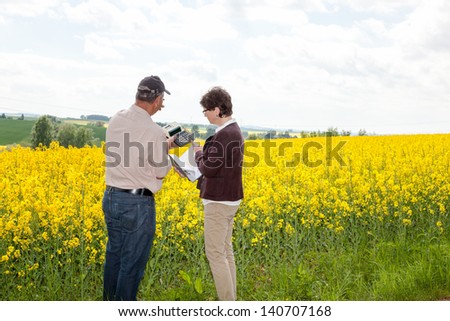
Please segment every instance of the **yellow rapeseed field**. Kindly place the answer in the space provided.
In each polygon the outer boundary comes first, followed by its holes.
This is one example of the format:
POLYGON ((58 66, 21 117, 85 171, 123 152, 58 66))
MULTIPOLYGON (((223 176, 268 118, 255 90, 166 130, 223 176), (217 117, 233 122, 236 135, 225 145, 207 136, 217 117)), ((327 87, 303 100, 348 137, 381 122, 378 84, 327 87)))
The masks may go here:
MULTIPOLYGON (((408 230, 428 238, 448 238, 450 201, 450 134, 373 137, 346 137, 247 141, 244 168, 244 185, 245 199, 236 217, 235 241, 244 246, 263 249, 276 246, 298 246, 304 233, 317 233, 334 237, 344 236, 350 238, 356 233, 376 238, 389 237, 408 230)), ((53 142, 50 147, 36 150, 20 147, 0 151, 0 254, 1 292, 4 298, 23 298, 13 292, 39 292, 46 277, 70 278, 73 288, 85 286, 84 280, 93 271, 101 278, 99 272, 103 263, 106 240, 101 202, 104 189, 103 148, 91 147, 66 149, 53 142)), ((157 229, 155 244, 159 251, 182 257, 190 251, 190 247, 202 241, 202 207, 195 185, 172 171, 165 180, 163 188, 157 195, 157 229)))

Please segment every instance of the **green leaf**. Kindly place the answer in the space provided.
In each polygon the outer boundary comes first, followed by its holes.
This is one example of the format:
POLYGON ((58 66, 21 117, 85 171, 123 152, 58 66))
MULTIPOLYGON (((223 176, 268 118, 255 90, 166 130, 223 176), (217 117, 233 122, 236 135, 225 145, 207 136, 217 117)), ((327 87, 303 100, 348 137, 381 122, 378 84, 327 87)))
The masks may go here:
POLYGON ((204 293, 203 292, 203 289, 202 282, 200 278, 198 278, 195 280, 194 287, 195 291, 200 294, 204 293))
POLYGON ((190 276, 184 271, 182 270, 179 271, 179 276, 190 285, 192 284, 190 276))

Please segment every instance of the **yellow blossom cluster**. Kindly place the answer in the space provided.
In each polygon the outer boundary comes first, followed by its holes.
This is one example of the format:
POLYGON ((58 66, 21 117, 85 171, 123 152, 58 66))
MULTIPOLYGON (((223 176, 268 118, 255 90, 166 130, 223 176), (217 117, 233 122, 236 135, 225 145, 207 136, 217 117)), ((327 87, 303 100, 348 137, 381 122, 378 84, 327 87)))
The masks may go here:
POLYGON ((450 199, 450 135, 407 135, 401 136, 371 137, 335 137, 303 139, 286 139, 269 142, 251 142, 247 145, 244 172, 246 200, 239 213, 242 228, 248 230, 254 236, 251 240, 253 245, 260 243, 270 245, 277 234, 300 235, 306 230, 320 228, 337 234, 346 233, 350 237, 354 231, 364 229, 368 234, 389 231, 394 234, 411 226, 425 235, 444 234, 449 223, 450 199))
POLYGON ((30 281, 46 276, 36 277, 40 270, 54 270, 53 266, 59 267, 66 266, 82 253, 86 264, 97 264, 103 260, 105 241, 103 217, 101 206, 102 191, 104 187, 104 172, 101 161, 102 157, 101 149, 97 148, 68 149, 61 147, 55 142, 50 147, 33 150, 29 148, 17 147, 7 151, 0 152, 0 229, 1 273, 6 275, 23 289, 35 283, 30 281))

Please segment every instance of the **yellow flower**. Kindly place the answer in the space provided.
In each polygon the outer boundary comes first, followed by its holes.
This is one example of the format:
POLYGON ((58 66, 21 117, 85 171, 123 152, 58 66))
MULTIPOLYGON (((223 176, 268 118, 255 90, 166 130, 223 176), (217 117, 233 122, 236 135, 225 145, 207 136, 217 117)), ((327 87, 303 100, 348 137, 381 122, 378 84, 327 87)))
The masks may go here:
POLYGON ((35 263, 30 267, 29 266, 28 271, 30 271, 35 270, 39 268, 39 263, 35 263))
POLYGON ((72 248, 78 247, 80 244, 80 240, 76 237, 75 237, 69 241, 68 244, 69 247, 72 248))
POLYGON ((295 231, 295 230, 290 223, 287 223, 285 226, 285 230, 288 235, 292 235, 295 231))

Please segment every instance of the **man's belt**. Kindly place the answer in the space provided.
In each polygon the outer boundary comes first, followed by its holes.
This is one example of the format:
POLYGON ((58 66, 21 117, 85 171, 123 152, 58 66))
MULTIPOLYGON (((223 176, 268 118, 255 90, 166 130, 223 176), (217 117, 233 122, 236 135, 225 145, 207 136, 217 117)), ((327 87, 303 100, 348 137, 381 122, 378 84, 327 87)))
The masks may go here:
POLYGON ((153 192, 146 188, 132 189, 124 189, 116 187, 111 186, 107 186, 107 190, 121 192, 127 193, 135 195, 148 196, 153 196, 153 192))

